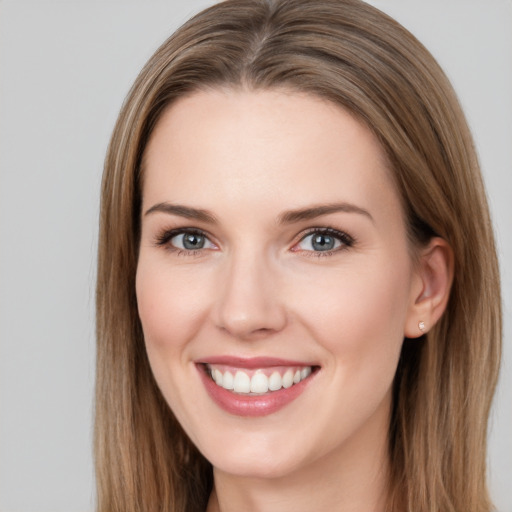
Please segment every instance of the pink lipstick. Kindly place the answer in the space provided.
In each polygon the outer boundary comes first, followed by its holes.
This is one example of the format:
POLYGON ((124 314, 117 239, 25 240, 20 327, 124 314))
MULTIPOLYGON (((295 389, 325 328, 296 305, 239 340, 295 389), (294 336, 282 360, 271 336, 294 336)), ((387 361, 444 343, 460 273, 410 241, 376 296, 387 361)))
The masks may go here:
POLYGON ((293 401, 304 392, 319 368, 315 365, 302 362, 263 357, 253 358, 245 358, 220 356, 205 359, 195 363, 201 378, 209 395, 217 405, 229 413, 240 416, 262 416, 274 413, 293 401))

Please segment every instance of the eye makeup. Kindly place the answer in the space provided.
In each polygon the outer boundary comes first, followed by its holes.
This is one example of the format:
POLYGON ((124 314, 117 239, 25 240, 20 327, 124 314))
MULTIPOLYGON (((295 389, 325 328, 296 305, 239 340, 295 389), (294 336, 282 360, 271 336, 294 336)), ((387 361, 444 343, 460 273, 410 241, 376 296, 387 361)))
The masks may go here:
MULTIPOLYGON (((343 231, 329 227, 312 227, 297 235, 298 241, 293 244, 289 251, 296 253, 300 253, 308 257, 326 257, 348 249, 356 243, 355 238, 343 231)), ((211 241, 212 237, 206 231, 193 227, 164 229, 154 237, 154 246, 162 247, 171 252, 185 256, 196 256, 207 250, 217 250, 218 246, 211 241)))
POLYGON ((309 229, 302 233, 299 241, 291 249, 292 252, 300 252, 309 257, 322 257, 329 256, 352 247, 356 240, 350 235, 343 231, 338 230, 331 227, 314 227, 309 229), (300 246, 309 238, 311 238, 310 245, 312 249, 305 249, 300 246))
POLYGON ((185 228, 176 228, 163 230, 156 235, 154 239, 154 245, 158 247, 162 247, 166 250, 178 255, 189 256, 195 256, 199 255, 206 249, 217 249, 217 247, 211 240, 211 236, 201 229, 191 227, 185 228))

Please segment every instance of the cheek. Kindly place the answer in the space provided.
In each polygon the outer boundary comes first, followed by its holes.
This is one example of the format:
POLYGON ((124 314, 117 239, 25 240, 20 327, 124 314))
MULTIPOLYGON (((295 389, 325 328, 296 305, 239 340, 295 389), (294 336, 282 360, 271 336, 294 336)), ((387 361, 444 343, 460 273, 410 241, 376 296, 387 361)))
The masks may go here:
POLYGON ((202 316, 200 311, 204 311, 204 294, 190 286, 190 279, 178 272, 170 272, 166 266, 157 261, 147 261, 141 258, 137 269, 136 288, 139 316, 142 324, 147 355, 156 382, 167 402, 175 415, 187 432, 193 432, 189 417, 201 417, 201 411, 196 409, 199 402, 193 395, 195 391, 183 386, 183 382, 193 382, 197 377, 194 365, 190 364, 192 345, 191 340, 193 340, 202 321, 202 316))
POLYGON ((185 272, 172 272, 161 265, 140 260, 137 272, 136 281, 136 290, 139 313, 149 356, 156 351, 162 354, 167 353, 172 353, 183 350, 189 340, 193 338, 198 328, 201 324, 202 312, 204 308, 205 293, 200 293, 192 284, 195 280, 185 272))
POLYGON ((405 320, 408 309, 409 285, 409 267, 405 261, 403 266, 392 260, 390 264, 368 265, 356 268, 342 269, 338 272, 332 273, 329 280, 317 280, 318 284, 301 303, 301 311, 314 337, 330 354, 335 367, 343 370, 344 375, 357 379, 367 374, 368 368, 373 368, 375 379, 379 376, 388 380, 394 375, 401 346, 403 341, 405 320))
POLYGON ((407 309, 408 285, 407 272, 399 272, 390 267, 378 266, 347 272, 340 272, 320 286, 302 304, 303 317, 312 336, 325 350, 326 356, 324 369, 327 382, 331 382, 333 387, 332 399, 319 404, 318 416, 327 418, 324 422, 324 434, 326 438, 338 439, 341 431, 345 437, 354 434, 364 425, 376 424, 370 418, 375 418, 378 425, 385 428, 389 413, 392 383, 395 375, 403 339, 404 323, 407 309))

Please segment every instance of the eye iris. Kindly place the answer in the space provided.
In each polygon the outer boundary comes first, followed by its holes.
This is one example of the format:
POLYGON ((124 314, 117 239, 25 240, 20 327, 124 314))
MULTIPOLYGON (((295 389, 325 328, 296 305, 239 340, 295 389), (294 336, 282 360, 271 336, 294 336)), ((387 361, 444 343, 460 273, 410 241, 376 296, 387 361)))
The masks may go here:
POLYGON ((313 249, 318 251, 322 251, 333 250, 335 243, 335 239, 331 236, 323 234, 315 234, 312 239, 312 245, 313 249))
POLYGON ((188 250, 191 250, 203 248, 205 244, 205 237, 201 235, 193 233, 187 233, 183 235, 183 247, 188 250))

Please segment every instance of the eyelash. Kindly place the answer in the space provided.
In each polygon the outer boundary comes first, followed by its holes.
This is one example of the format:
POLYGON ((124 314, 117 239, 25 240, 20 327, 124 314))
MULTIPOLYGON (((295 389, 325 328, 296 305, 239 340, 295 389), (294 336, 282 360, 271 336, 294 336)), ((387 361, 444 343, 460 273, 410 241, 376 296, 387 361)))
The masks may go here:
MULTIPOLYGON (((335 253, 343 251, 354 246, 356 241, 352 236, 345 232, 329 227, 317 227, 315 228, 310 228, 304 232, 299 240, 295 245, 299 244, 312 234, 323 235, 328 235, 340 241, 342 245, 338 248, 333 250, 319 251, 301 251, 308 257, 326 257, 334 255, 335 253)), ((300 252, 299 250, 294 252, 300 252)))
POLYGON ((175 229, 167 230, 156 236, 155 245, 164 247, 167 250, 179 256, 196 256, 200 255, 203 249, 190 250, 177 248, 170 244, 171 239, 181 234, 190 234, 202 236, 209 240, 210 238, 208 234, 201 230, 194 228, 179 228, 175 229))
MULTIPOLYGON (((309 236, 313 234, 322 235, 329 235, 341 242, 342 246, 334 250, 318 251, 296 250, 293 252, 302 252, 308 257, 322 257, 331 256, 336 253, 347 249, 355 245, 356 240, 350 235, 345 232, 329 227, 316 227, 309 229, 302 233, 300 239, 293 245, 295 246, 301 243, 309 236)), ((189 234, 198 235, 210 240, 209 234, 199 229, 193 228, 179 228, 177 229, 167 230, 156 236, 155 241, 155 245, 164 247, 169 251, 174 253, 179 256, 199 256, 205 249, 181 249, 173 246, 169 243, 174 237, 183 234, 189 234)))

